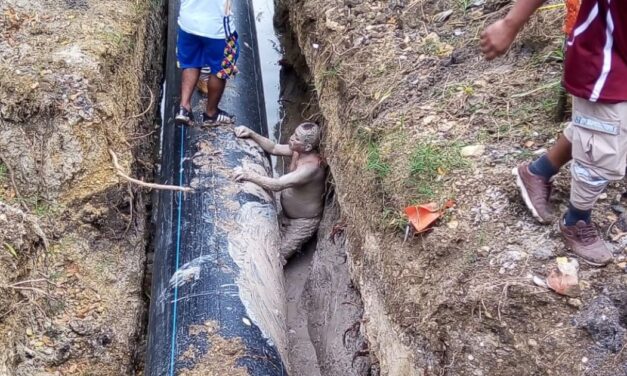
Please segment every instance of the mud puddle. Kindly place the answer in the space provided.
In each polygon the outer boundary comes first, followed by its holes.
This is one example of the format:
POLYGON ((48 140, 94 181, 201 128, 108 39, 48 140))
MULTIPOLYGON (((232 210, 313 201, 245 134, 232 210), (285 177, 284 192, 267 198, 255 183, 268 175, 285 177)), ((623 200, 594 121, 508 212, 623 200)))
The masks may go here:
POLYGON ((325 212, 317 238, 305 246, 302 252, 293 258, 285 268, 288 310, 288 319, 287 323, 290 352, 290 360, 293 375, 324 376, 335 376, 339 375, 358 376, 378 374, 376 361, 372 362, 362 328, 363 306, 359 293, 353 286, 346 261, 346 250, 347 242, 341 229, 339 205, 332 200, 325 207, 325 212))

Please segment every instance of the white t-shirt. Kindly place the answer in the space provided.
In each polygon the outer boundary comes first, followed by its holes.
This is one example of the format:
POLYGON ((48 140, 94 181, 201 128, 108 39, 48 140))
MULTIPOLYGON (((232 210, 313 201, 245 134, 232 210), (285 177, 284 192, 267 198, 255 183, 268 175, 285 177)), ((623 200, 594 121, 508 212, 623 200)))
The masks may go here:
MULTIPOLYGON (((223 20, 227 12, 227 6, 231 8, 233 0, 181 0, 178 22, 178 24, 182 30, 188 33, 204 37, 215 39, 225 39, 225 33, 223 24, 223 20)), ((229 19, 231 32, 235 31, 231 16, 229 19)), ((228 12, 230 16, 232 12, 229 8, 228 12)))

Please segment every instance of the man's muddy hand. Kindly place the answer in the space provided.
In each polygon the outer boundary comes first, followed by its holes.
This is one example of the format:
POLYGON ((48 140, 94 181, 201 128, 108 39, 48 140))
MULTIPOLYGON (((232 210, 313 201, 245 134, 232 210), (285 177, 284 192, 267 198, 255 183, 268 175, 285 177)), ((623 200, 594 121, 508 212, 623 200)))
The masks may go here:
POLYGON ((238 167, 234 169, 234 174, 233 176, 235 181, 238 182, 246 181, 250 180, 250 176, 251 176, 250 172, 240 167, 238 167))
POLYGON ((236 136, 240 138, 250 138, 254 132, 245 126, 239 126, 234 129, 234 131, 236 136))
POLYGON ((511 24, 505 18, 490 25, 481 33, 480 42, 481 50, 487 60, 491 60, 507 52, 514 40, 518 32, 518 28, 511 24))

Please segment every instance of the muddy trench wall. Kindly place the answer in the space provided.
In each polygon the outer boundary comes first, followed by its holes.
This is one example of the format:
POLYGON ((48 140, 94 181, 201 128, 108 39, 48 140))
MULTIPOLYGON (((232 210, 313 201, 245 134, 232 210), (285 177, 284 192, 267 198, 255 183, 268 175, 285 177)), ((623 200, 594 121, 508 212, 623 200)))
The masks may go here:
POLYGON ((142 285, 149 226, 146 219, 151 197, 145 191, 120 180, 112 167, 109 150, 116 152, 125 173, 146 180, 152 180, 154 143, 159 138, 155 128, 162 78, 165 7, 161 1, 8 1, 0 3, 0 130, 0 202, 0 242, 4 247, 0 253, 0 296, 0 375, 29 375, 46 373, 107 375, 135 373, 137 360, 143 356, 141 348, 145 303, 142 285))

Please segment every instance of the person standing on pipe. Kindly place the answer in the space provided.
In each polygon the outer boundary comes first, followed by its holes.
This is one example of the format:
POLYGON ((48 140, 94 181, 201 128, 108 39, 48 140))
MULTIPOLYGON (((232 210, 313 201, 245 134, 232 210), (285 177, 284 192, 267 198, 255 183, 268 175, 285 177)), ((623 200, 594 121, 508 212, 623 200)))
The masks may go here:
POLYGON ((202 122, 204 126, 213 126, 233 123, 234 116, 219 108, 218 106, 226 85, 226 80, 234 77, 238 72, 236 64, 239 53, 238 35, 234 28, 232 17, 231 0, 181 0, 178 22, 177 47, 177 52, 178 67, 182 69, 181 99, 179 111, 175 118, 175 123, 179 125, 193 125, 194 120, 191 105, 191 98, 199 77, 201 68, 208 69, 211 73, 207 83, 207 95, 206 106, 202 122))
POLYGON ((280 200, 282 209, 280 217, 281 235, 280 257, 283 264, 301 248, 317 231, 321 218, 326 175, 325 166, 318 150, 320 141, 320 127, 316 124, 308 122, 299 125, 289 140, 289 144, 277 144, 244 126, 235 127, 236 136, 242 138, 250 138, 259 144, 266 152, 276 156, 287 156, 292 158, 288 173, 278 178, 266 177, 247 169, 236 169, 235 174, 235 181, 249 181, 271 191, 281 191, 280 200))

